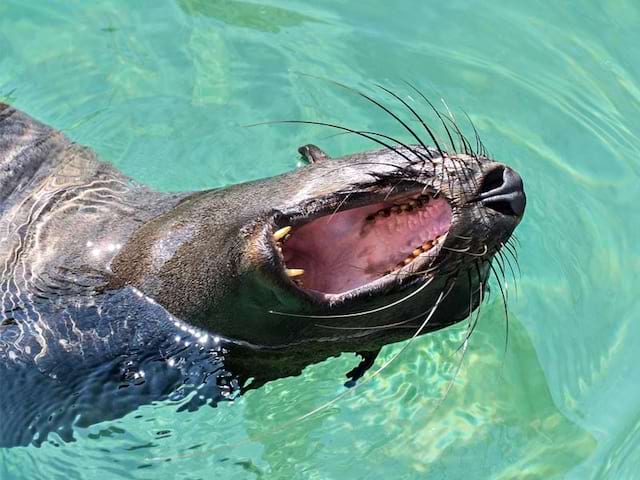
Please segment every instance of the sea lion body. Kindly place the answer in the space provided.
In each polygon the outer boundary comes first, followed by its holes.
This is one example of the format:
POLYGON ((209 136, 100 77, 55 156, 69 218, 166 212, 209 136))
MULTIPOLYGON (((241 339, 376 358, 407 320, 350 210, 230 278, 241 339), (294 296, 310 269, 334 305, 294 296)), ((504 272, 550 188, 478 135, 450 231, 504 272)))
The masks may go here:
MULTIPOLYGON (((67 441, 73 437, 73 428, 124 415, 141 404, 165 398, 179 398, 198 391, 182 408, 189 409, 235 396, 250 377, 252 389, 273 378, 299 373, 306 365, 345 351, 362 352, 368 366, 382 345, 425 331, 434 330, 464 319, 481 302, 492 255, 502 246, 521 218, 525 203, 520 179, 509 169, 479 156, 453 157, 423 146, 391 148, 329 160, 317 147, 304 149, 313 164, 284 175, 210 191, 173 194, 155 192, 126 177, 85 148, 12 107, 0 103, 0 293, 3 305, 0 320, 0 446, 43 442, 52 431, 67 441), (416 253, 391 273, 375 273, 373 281, 343 293, 337 284, 325 294, 302 286, 286 275, 298 275, 284 261, 312 261, 291 249, 305 243, 282 240, 279 232, 291 230, 302 239, 334 232, 317 245, 325 256, 332 252, 324 247, 342 234, 365 240, 367 232, 400 208, 389 203, 394 197, 450 218, 447 233, 429 245, 431 255, 416 253), (346 232, 361 210, 370 212, 357 233, 346 232), (478 239, 467 236, 475 221, 478 239), (331 220, 344 207, 340 220, 331 220), (382 212, 376 221, 374 207, 382 212)), ((311 282, 331 282, 330 274, 307 272, 311 282)), ((336 263, 336 278, 345 283, 344 263, 336 263)))

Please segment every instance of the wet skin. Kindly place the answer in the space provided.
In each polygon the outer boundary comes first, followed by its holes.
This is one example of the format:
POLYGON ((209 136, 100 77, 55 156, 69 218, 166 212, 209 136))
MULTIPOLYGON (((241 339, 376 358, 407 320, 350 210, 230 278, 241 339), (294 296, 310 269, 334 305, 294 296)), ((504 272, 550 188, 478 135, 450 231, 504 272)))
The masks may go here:
POLYGON ((167 398, 181 398, 198 389, 183 410, 217 402, 280 377, 299 374, 305 366, 344 352, 361 352, 364 362, 348 375, 354 380, 366 371, 383 345, 441 328, 464 319, 480 304, 494 255, 503 247, 524 214, 525 199, 521 179, 511 168, 473 152, 455 154, 422 145, 403 145, 331 159, 316 146, 306 145, 299 150, 310 164, 288 174, 209 191, 166 195, 137 184, 58 132, 8 106, 0 104, 0 252, 2 311, 0 322, 0 417, 0 445, 39 444, 54 430, 64 441, 73 438, 73 428, 124 415, 144 403, 167 398))

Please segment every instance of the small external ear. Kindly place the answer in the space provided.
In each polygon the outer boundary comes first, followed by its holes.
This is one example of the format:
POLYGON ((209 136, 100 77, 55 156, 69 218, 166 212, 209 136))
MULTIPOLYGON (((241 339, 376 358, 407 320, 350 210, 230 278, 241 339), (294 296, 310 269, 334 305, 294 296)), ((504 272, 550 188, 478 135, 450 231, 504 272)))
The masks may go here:
POLYGON ((370 351, 358 352, 355 354, 362 356, 362 361, 345 376, 350 379, 343 385, 348 388, 351 388, 355 386, 357 381, 372 367, 377 357, 380 352, 380 348, 374 351, 370 351))
POLYGON ((317 162, 326 160, 330 158, 325 152, 318 147, 312 144, 308 144, 298 148, 298 151, 308 163, 312 164, 317 162))

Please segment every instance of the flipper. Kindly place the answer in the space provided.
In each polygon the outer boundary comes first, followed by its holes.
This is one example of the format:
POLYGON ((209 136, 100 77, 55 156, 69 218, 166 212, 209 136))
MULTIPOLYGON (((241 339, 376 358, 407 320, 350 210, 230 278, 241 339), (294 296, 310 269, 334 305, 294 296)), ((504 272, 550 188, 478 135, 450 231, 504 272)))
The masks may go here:
POLYGON ((361 362, 354 368, 346 374, 346 377, 350 379, 344 385, 348 388, 355 386, 357 381, 372 367, 381 349, 379 349, 372 351, 357 352, 356 355, 360 355, 362 358, 361 362))
POLYGON ((331 158, 325 152, 315 145, 311 144, 307 144, 298 148, 298 151, 308 163, 312 164, 320 161, 324 161, 331 158))

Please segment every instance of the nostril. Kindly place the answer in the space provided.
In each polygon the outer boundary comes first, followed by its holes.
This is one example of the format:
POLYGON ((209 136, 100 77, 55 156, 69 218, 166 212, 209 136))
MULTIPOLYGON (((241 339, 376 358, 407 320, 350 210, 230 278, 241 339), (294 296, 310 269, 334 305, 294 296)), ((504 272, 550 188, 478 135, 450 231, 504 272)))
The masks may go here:
POLYGON ((522 216, 526 203, 526 198, 524 192, 522 179, 515 171, 508 167, 500 165, 486 173, 481 185, 479 197, 484 205, 505 215, 522 216))
POLYGON ((490 192, 499 188, 503 184, 504 168, 503 166, 499 166, 488 172, 483 179, 480 191, 480 195, 486 192, 490 192))

